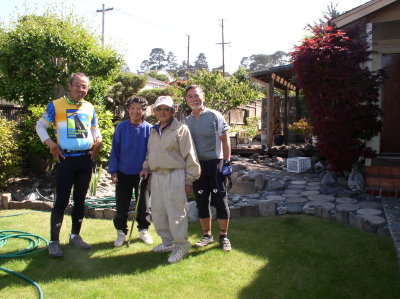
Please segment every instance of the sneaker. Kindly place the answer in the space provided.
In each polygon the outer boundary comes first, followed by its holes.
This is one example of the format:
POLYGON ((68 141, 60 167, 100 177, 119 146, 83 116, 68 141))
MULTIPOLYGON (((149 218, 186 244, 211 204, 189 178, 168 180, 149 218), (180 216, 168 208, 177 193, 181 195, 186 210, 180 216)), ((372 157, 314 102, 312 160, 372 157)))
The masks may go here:
POLYGON ((203 247, 208 245, 214 242, 214 239, 212 235, 203 235, 203 236, 196 244, 195 242, 195 247, 203 247))
POLYGON ((168 259, 168 262, 171 263, 176 263, 178 262, 187 256, 187 252, 180 248, 175 248, 172 252, 168 259))
POLYGON ((142 239, 145 244, 153 244, 153 240, 150 234, 147 229, 143 229, 139 231, 140 235, 140 239, 142 239))
POLYGON ((59 241, 51 241, 48 246, 48 249, 49 255, 55 258, 60 258, 64 256, 63 252, 60 245, 59 241))
POLYGON ((69 244, 74 246, 83 250, 90 250, 91 248, 91 246, 82 240, 81 236, 76 234, 74 238, 70 238, 69 243, 69 244))
POLYGON ((231 249, 231 244, 229 240, 226 236, 221 236, 219 240, 221 249, 225 251, 230 251, 231 249))
POLYGON ((121 230, 117 230, 117 238, 114 243, 114 244, 115 247, 119 247, 123 245, 125 243, 126 239, 126 234, 121 230))
POLYGON ((153 248, 152 251, 158 253, 166 252, 170 252, 173 251, 174 247, 174 245, 167 245, 163 243, 153 248))

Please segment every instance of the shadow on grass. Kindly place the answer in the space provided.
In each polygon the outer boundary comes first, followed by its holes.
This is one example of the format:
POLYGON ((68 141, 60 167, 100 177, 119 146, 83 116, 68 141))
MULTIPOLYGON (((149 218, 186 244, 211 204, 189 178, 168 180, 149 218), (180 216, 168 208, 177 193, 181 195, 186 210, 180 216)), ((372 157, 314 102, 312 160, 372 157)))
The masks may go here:
MULTIPOLYGON (((250 283, 237 292, 237 298, 297 298, 301 297, 314 298, 396 298, 400 291, 400 276, 395 253, 390 237, 362 232, 347 226, 322 219, 304 215, 298 216, 289 215, 285 216, 234 219, 231 224, 229 237, 234 251, 220 256, 227 259, 209 267, 223 268, 226 263, 237 263, 237 267, 245 269, 247 265, 231 257, 236 256, 235 252, 242 252, 264 261, 264 266, 260 268, 250 283)), ((152 253, 152 245, 145 245, 135 237, 128 248, 124 246, 116 249, 111 242, 92 243, 92 251, 82 251, 68 245, 63 245, 65 257, 61 259, 49 258, 47 251, 20 259, 22 264, 27 265, 21 273, 32 278, 39 283, 53 281, 59 279, 88 280, 116 275, 145 273, 159 267, 169 267, 167 261, 168 253, 152 253)), ((206 248, 191 250, 190 257, 195 258, 206 252, 220 251, 218 242, 206 248)), ((189 238, 194 243, 201 235, 199 224, 189 224, 189 238)), ((0 286, 9 283, 25 285, 26 282, 5 276, 0 286)), ((115 233, 101 222, 104 234, 115 233)), ((214 221, 212 230, 217 231, 217 226, 214 221)), ((110 239, 109 235, 104 235, 104 239, 110 239)), ((0 260, 0 264, 4 264, 6 260, 0 260)))

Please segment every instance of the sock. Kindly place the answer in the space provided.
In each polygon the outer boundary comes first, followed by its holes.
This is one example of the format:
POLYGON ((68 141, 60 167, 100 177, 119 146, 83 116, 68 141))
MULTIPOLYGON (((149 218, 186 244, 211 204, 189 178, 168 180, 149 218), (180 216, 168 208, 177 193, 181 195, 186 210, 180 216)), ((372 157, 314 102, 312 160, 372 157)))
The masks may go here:
POLYGON ((73 239, 76 235, 77 234, 71 234, 70 238, 73 239))

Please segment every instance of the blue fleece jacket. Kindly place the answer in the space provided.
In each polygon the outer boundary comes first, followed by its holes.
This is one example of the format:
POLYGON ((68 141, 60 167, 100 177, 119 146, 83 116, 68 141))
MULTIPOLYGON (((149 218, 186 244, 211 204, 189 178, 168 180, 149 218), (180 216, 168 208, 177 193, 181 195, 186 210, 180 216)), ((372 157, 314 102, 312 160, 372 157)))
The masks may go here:
POLYGON ((129 119, 118 124, 114 133, 112 143, 112 147, 109 164, 108 171, 111 174, 115 173, 118 171, 128 175, 139 174, 142 169, 143 163, 146 157, 147 145, 149 137, 151 126, 147 121, 143 121, 141 125, 136 126, 131 124, 129 119))

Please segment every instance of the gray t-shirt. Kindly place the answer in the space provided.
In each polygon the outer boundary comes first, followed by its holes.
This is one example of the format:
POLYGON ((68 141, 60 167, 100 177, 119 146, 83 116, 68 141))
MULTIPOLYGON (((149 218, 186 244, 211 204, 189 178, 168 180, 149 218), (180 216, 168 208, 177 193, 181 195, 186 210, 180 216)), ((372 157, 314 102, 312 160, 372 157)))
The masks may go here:
POLYGON ((223 159, 222 144, 220 136, 227 132, 229 128, 224 118, 221 113, 213 109, 205 108, 205 110, 201 112, 198 119, 192 114, 185 118, 184 123, 189 127, 196 149, 199 161, 205 161, 217 159, 223 159))

